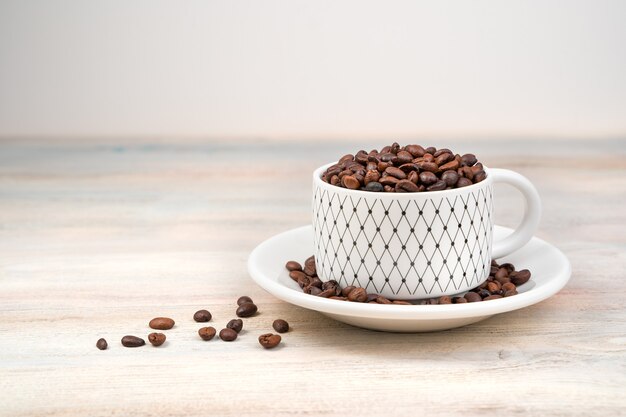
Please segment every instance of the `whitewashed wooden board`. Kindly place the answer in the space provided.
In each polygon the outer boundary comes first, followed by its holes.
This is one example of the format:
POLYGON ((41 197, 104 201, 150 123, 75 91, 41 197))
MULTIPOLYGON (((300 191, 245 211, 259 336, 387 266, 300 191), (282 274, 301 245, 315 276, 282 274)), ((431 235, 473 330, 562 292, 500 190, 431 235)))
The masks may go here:
MULTIPOLYGON (((462 152, 475 151, 487 165, 516 169, 534 181, 543 197, 545 213, 538 235, 561 248, 572 261, 572 282, 557 296, 530 308, 498 316, 473 326, 432 334, 390 334, 368 331, 337 323, 319 314, 280 302, 256 287, 245 273, 249 250, 268 236, 309 222, 310 170, 362 145, 357 142, 317 142, 245 141, 239 144, 227 141, 48 141, 0 140, 0 416, 134 415, 183 416, 230 415, 478 415, 603 416, 624 415, 626 406, 626 314, 624 298, 626 287, 626 148, 623 141, 518 141, 434 142, 462 152), (199 341, 192 315, 199 308, 208 308, 218 329, 234 316, 236 297, 249 294, 260 307, 260 315, 245 320, 244 331, 236 342, 199 341), (124 334, 148 335, 148 319, 162 314, 178 321, 164 346, 127 349, 118 344, 124 334), (264 352, 256 340, 280 316, 293 326, 279 349, 264 352), (100 352, 94 347, 99 336, 109 340, 110 350, 100 352)), ((520 198, 507 188, 498 189, 497 223, 513 227, 520 213, 520 198)))

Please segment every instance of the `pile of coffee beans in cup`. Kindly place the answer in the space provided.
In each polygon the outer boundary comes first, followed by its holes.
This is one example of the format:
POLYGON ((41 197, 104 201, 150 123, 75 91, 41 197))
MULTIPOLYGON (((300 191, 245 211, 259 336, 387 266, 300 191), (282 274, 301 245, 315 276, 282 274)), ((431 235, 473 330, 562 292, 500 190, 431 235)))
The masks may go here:
POLYGON ((374 149, 368 152, 361 150, 354 155, 348 154, 339 159, 337 163, 329 167, 322 175, 321 179, 330 184, 348 189, 375 192, 414 192, 437 191, 468 186, 482 181, 487 177, 482 165, 473 154, 456 154, 446 148, 424 147, 414 144, 401 147, 397 142, 386 146, 379 151, 374 149))
MULTIPOLYGON (((232 319, 227 323, 226 327, 220 330, 219 337, 222 341, 229 342, 235 341, 243 328, 243 320, 239 319, 232 319)), ((237 301, 237 307, 235 314, 239 317, 247 318, 256 315, 258 308, 251 298, 247 296, 241 296, 237 301)), ((272 349, 279 345, 282 339, 280 335, 269 333, 264 333, 258 337, 258 341, 261 346, 266 349, 272 349)), ((174 320, 168 317, 156 317, 149 321, 148 325, 151 329, 160 330, 169 330, 173 328, 175 324, 174 320)), ((139 336, 127 335, 121 338, 121 343, 124 347, 133 348, 140 347, 146 344, 145 340, 139 336)), ((204 341, 208 341, 213 339, 218 331, 213 327, 207 326, 200 328, 197 332, 199 337, 204 341)), ((202 309, 193 314, 193 320, 198 323, 205 323, 211 321, 213 317, 211 313, 206 309, 202 309)), ((156 332, 148 334, 148 340, 153 346, 157 347, 163 345, 167 338, 164 333, 156 332)), ((290 327, 288 322, 282 319, 277 319, 271 324, 276 332, 281 333, 289 332, 290 327)), ((108 344, 105 338, 100 338, 96 343, 96 347, 100 350, 104 350, 108 349, 108 344)))
POLYGON ((317 275, 314 255, 305 260, 304 267, 296 261, 288 261, 285 266, 291 279, 298 283, 303 292, 316 296, 335 300, 376 304, 414 305, 455 304, 487 301, 516 295, 518 286, 522 285, 529 281, 531 274, 528 269, 518 270, 510 263, 499 264, 492 259, 489 276, 485 282, 462 295, 452 297, 448 296, 413 301, 401 300, 390 300, 378 294, 368 293, 364 288, 352 286, 341 288, 336 280, 322 281, 317 275))

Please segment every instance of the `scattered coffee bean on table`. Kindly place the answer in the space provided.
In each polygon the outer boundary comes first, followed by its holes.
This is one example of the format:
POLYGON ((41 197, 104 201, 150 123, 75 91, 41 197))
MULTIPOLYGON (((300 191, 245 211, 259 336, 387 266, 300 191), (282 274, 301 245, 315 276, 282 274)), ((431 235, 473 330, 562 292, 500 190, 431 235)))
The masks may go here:
POLYGON ((206 341, 212 340, 216 333, 216 329, 212 327, 208 326, 210 327, 203 327, 198 330, 198 333, 201 338, 206 341))
POLYGON ((173 319, 165 317, 156 317, 158 318, 153 318, 149 323, 149 327, 153 329, 160 330, 168 330, 172 328, 175 324, 175 322, 173 319))
POLYGON ((267 349, 270 349, 276 347, 281 341, 281 336, 270 333, 266 333, 268 334, 262 334, 258 339, 261 346, 267 349))
MULTIPOLYGON (((468 186, 482 181, 487 177, 482 165, 473 154, 458 155, 446 148, 423 147, 415 144, 402 147, 396 142, 381 149, 368 152, 361 150, 354 155, 348 154, 339 159, 337 163, 329 167, 322 175, 321 179, 332 185, 354 190, 361 190, 371 192, 417 192, 438 191, 468 186)), ((299 263, 292 261, 291 266, 295 267, 299 263)), ((303 271, 309 275, 305 266, 303 271)))
POLYGON ((212 317, 211 313, 207 310, 198 310, 194 315, 193 318, 196 322, 206 322, 210 321, 212 317))
MULTIPOLYGON (((416 300, 412 302, 405 300, 390 300, 378 294, 368 293, 364 288, 352 286, 341 288, 336 280, 322 282, 314 271, 312 275, 296 270, 291 270, 288 275, 295 281, 305 293, 334 300, 378 304, 415 305, 456 304, 488 301, 517 295, 517 285, 522 285, 529 281, 532 273, 526 269, 516 271, 514 266, 510 263, 500 264, 492 259, 489 276, 485 282, 461 296, 443 296, 436 298, 416 300)), ((305 263, 314 263, 314 257, 309 257, 305 263)), ((285 265, 294 265, 297 261, 290 261, 285 265)))
POLYGON ((96 345, 99 350, 105 350, 108 348, 108 344, 106 340, 103 338, 99 338, 96 344, 96 345))
POLYGON ((253 303, 253 301, 250 297, 246 296, 241 296, 237 301, 237 305, 240 306, 245 303, 253 303))
POLYGON ((289 331, 289 326, 288 322, 282 319, 275 319, 272 325, 273 329, 279 333, 285 333, 289 331))
POLYGON ((129 335, 122 337, 121 342, 123 346, 132 348, 135 347, 139 347, 145 345, 145 343, 144 339, 135 336, 129 335))
POLYGON ((223 341, 233 341, 237 339, 238 333, 234 330, 229 328, 225 328, 220 331, 219 336, 223 341))
POLYGON ((226 328, 232 329, 238 333, 242 330, 243 326, 243 321, 240 319, 232 319, 227 323, 226 328))
POLYGON ((236 311, 236 315, 243 318, 250 317, 254 315, 258 310, 258 308, 254 303, 248 302, 247 302, 240 304, 236 311))
POLYGON ((162 345, 166 340, 166 335, 162 333, 150 333, 148 337, 149 342, 154 346, 157 347, 162 345))

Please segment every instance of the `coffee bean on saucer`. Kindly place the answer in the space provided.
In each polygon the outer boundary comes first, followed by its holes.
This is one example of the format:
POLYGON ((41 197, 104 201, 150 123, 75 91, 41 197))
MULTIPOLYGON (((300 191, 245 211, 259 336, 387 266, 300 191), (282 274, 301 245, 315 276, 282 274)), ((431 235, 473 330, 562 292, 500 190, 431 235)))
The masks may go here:
POLYGON ((452 302, 452 301, 451 297, 447 296, 441 296, 438 301, 438 304, 451 304, 452 302))
POLYGON ((240 319, 232 319, 227 323, 226 328, 228 328, 234 330, 239 334, 243 327, 243 321, 240 319))
POLYGON ((502 296, 501 295, 493 294, 495 295, 490 295, 484 298, 483 301, 486 301, 496 299, 502 298, 502 296))
POLYGON ((464 295, 464 298, 470 303, 482 301, 482 298, 478 293, 470 291, 464 295))
POLYGON ((135 347, 139 347, 145 345, 145 341, 141 338, 135 336, 129 335, 122 337, 121 342, 123 346, 132 348, 135 347))
POLYGON ((165 334, 161 333, 150 333, 148 337, 149 342, 154 346, 156 347, 160 346, 165 342, 166 338, 165 334))
POLYGON ((96 344, 96 345, 99 350, 106 350, 108 346, 108 345, 107 341, 103 338, 99 338, 96 344))
POLYGON ((343 297, 347 297, 350 292, 357 287, 353 286, 347 286, 342 289, 341 294, 343 297))
POLYGON ((225 328, 220 331, 219 336, 223 341, 228 341, 226 342, 234 341, 237 337, 238 333, 235 330, 227 328, 225 328))
POLYGON ((286 264, 286 269, 289 271, 302 271, 302 267, 298 262, 294 261, 288 261, 286 264))
POLYGON ((467 303, 468 302, 466 298, 464 297, 456 297, 452 298, 452 303, 455 304, 467 303))
POLYGON ((365 289, 360 287, 358 287, 350 291, 350 292, 347 297, 349 301, 358 302, 364 302, 368 301, 368 297, 367 293, 365 289))
POLYGON ((276 347, 281 341, 281 336, 270 333, 269 333, 259 336, 258 340, 262 347, 266 349, 270 349, 276 347))
POLYGON ((149 327, 153 329, 160 330, 168 330, 172 328, 175 324, 175 322, 173 319, 165 317, 156 317, 158 318, 153 318, 149 323, 149 327))
POLYGON ((530 271, 526 269, 523 269, 523 270, 511 272, 509 276, 509 277, 514 285, 519 286, 525 284, 530 279, 531 275, 530 271))
POLYGON ((258 308, 255 304, 248 302, 242 304, 237 308, 236 312, 236 316, 244 318, 253 316, 258 310, 258 308))
POLYGON ((278 319, 273 322, 272 326, 276 332, 280 333, 284 333, 288 331, 289 331, 289 325, 287 321, 280 319, 278 319))
POLYGON ((393 299, 392 304, 401 305, 413 305, 412 303, 404 300, 394 300, 393 299))
POLYGON ((199 310, 194 314, 193 319, 197 322, 206 322, 210 321, 212 317, 211 313, 207 310, 199 310))
POLYGON ((216 333, 216 329, 213 327, 208 326, 210 327, 203 327, 198 330, 198 333, 201 338, 206 341, 212 340, 216 333))

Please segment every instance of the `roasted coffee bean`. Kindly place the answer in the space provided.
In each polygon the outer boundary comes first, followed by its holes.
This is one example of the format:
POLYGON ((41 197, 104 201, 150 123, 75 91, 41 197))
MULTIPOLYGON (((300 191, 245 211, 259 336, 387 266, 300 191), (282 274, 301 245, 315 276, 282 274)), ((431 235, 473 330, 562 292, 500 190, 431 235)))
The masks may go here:
POLYGON ((482 301, 482 297, 477 293, 475 292, 469 292, 465 294, 464 297, 469 303, 482 301))
POLYGON ((396 178, 392 176, 385 176, 381 178, 379 182, 384 186, 390 186, 395 187, 399 180, 396 178))
POLYGON ((289 331, 289 325, 287 321, 280 319, 275 319, 272 325, 273 329, 279 333, 285 333, 289 331))
POLYGON ((519 294, 518 293, 514 288, 514 290, 504 291, 503 295, 504 297, 508 297, 519 294))
POLYGON ((385 171, 387 174, 398 179, 399 180, 406 179, 406 173, 400 169, 395 167, 388 167, 385 171))
POLYGON ((213 327, 208 326, 210 327, 203 327, 198 330, 198 333, 201 338, 206 341, 213 339, 216 333, 216 329, 213 327))
POLYGON ((447 186, 444 180, 438 180, 437 182, 427 187, 427 191, 438 191, 445 190, 447 186))
POLYGON ((449 162, 454 160, 454 156, 452 153, 444 152, 444 153, 437 155, 433 155, 435 156, 435 160, 434 162, 443 170, 441 166, 446 164, 449 162))
POLYGON ((306 274, 304 272, 295 270, 294 271, 290 271, 289 274, 290 278, 297 282, 306 278, 306 274))
POLYGON ((341 292, 341 295, 345 297, 347 297, 352 290, 356 288, 355 286, 348 286, 344 288, 343 288, 341 292))
POLYGON ((516 285, 510 282, 502 284, 502 290, 507 291, 517 290, 516 289, 516 285))
POLYGON ((149 327, 153 329, 160 330, 168 330, 172 328, 175 324, 175 322, 173 319, 165 317, 159 317, 152 319, 149 323, 149 327))
POLYGON ((364 190, 372 192, 380 192, 384 191, 384 188, 382 184, 378 182, 369 182, 364 188, 364 190))
POLYGON ((470 167, 476 164, 477 160, 474 154, 466 154, 461 157, 462 163, 465 166, 470 166, 470 167))
POLYGON ((493 294, 494 295, 490 295, 484 298, 483 297, 483 301, 486 301, 496 299, 502 298, 502 296, 501 295, 493 294))
POLYGON ((364 288, 358 287, 350 291, 350 292, 347 297, 349 301, 358 302, 365 302, 368 300, 368 296, 366 291, 364 288))
POLYGON ((354 157, 352 154, 347 154, 345 155, 339 159, 339 164, 344 163, 349 161, 353 161, 354 157))
POLYGON ((128 336, 124 336, 121 340, 122 345, 126 347, 139 347, 145 345, 145 343, 144 339, 135 336, 127 335, 128 336))
POLYGON ((428 186, 429 185, 436 183, 438 180, 437 176, 433 173, 432 172, 424 171, 419 174, 419 178, 421 183, 428 186))
POLYGON ((286 269, 289 271, 302 271, 302 267, 299 262, 293 261, 288 261, 286 264, 286 269))
POLYGON ((468 302, 466 298, 464 297, 456 297, 452 298, 452 303, 455 304, 466 303, 468 302))
POLYGON ((436 173, 439 169, 438 165, 436 163, 427 161, 424 161, 417 164, 420 169, 424 171, 433 172, 431 173, 436 173))
POLYGON ((417 192, 419 191, 419 187, 415 184, 409 180, 401 180, 395 185, 396 192, 417 192))
POLYGON ((319 297, 325 298, 329 298, 337 295, 334 289, 325 289, 327 290, 322 290, 316 295, 319 297))
POLYGON ((306 275, 311 276, 316 276, 317 274, 316 265, 313 261, 313 263, 306 264, 303 269, 303 271, 306 275))
POLYGON ((228 342, 233 341, 237 338, 238 333, 234 330, 229 328, 225 328, 220 331, 219 336, 221 340, 226 341, 228 342))
POLYGON ((513 272, 508 276, 511 280, 511 282, 517 286, 523 285, 524 284, 530 279, 531 275, 530 271, 526 269, 521 270, 513 272))
POLYGON ((351 175, 347 175, 340 179, 344 187, 355 190, 360 188, 361 186, 360 182, 353 176, 351 175))
POLYGON ((459 163, 455 160, 454 159, 444 164, 439 167, 441 171, 447 171, 452 170, 450 171, 456 172, 456 168, 457 170, 459 166, 459 163))
POLYGON ((420 157, 424 155, 425 151, 423 147, 419 145, 406 145, 405 150, 411 154, 414 158, 416 157, 420 157))
POLYGON ((274 348, 274 347, 278 346, 281 341, 281 336, 270 333, 267 333, 262 335, 258 337, 259 342, 263 348, 268 349, 274 348))
POLYGON ((459 188, 465 187, 471 185, 472 185, 472 181, 469 179, 462 177, 460 177, 457 182, 456 187, 459 188))
POLYGON ((488 282, 487 285, 486 289, 491 293, 494 294, 501 290, 501 285, 496 281, 492 281, 494 282, 488 282))
POLYGON ((438 304, 452 304, 452 300, 451 297, 447 296, 443 295, 445 296, 441 296, 438 300, 438 304))
POLYGON ((161 346, 166 340, 166 335, 162 333, 151 333, 148 335, 148 339, 151 344, 156 347, 161 346))
POLYGON ((496 279, 508 277, 509 273, 509 271, 505 268, 500 267, 497 271, 494 276, 496 279))
POLYGON ((253 301, 250 297, 246 296, 240 296, 237 301, 237 305, 239 306, 245 303, 253 303, 253 301))
POLYGON ((243 326, 243 321, 240 319, 232 319, 227 323, 226 328, 232 329, 238 333, 242 330, 243 326))
POLYGON ((197 322, 206 322, 210 321, 212 317, 211 313, 207 310, 200 310, 195 313, 194 314, 193 319, 197 322))
POLYGON ((331 290, 335 293, 332 295, 339 296, 341 293, 341 288, 339 284, 336 280, 331 280, 324 282, 322 285, 322 290, 331 290))
POLYGON ((397 159, 397 164, 400 165, 405 164, 411 162, 413 158, 412 154, 406 151, 398 151, 397 155, 396 153, 397 159))
POLYGON ((302 289, 304 293, 315 295, 319 295, 322 291, 321 288, 310 284, 308 285, 303 287, 302 289))
POLYGON ((372 182, 376 182, 380 179, 381 175, 377 170, 369 170, 364 177, 364 183, 366 186, 370 183, 372 182))
POLYGON ((108 345, 107 341, 103 338, 99 338, 96 344, 96 347, 100 350, 106 350, 108 346, 108 345))
POLYGON ((491 293, 486 289, 481 289, 478 293, 481 297, 483 299, 491 295, 491 293))
POLYGON ((454 186, 458 181, 459 177, 457 172, 455 171, 446 171, 442 174, 441 178, 446 184, 448 186, 454 186))
POLYGON ((401 305, 411 305, 413 304, 409 302, 404 300, 394 300, 393 299, 392 304, 401 305))
POLYGON ((378 295, 375 300, 377 304, 392 304, 392 301, 380 295, 378 295))
POLYGON ((369 302, 372 301, 376 301, 376 300, 379 295, 380 294, 371 293, 367 293, 367 300, 365 301, 369 302))
POLYGON ((341 296, 332 296, 327 298, 337 300, 343 301, 347 301, 347 297, 341 296))
POLYGON ((418 171, 419 169, 416 164, 412 163, 405 163, 398 168, 408 175, 409 175, 409 173, 414 171, 418 171))
POLYGON ((486 174, 484 170, 483 172, 482 170, 475 174, 473 179, 475 183, 481 182, 482 181, 486 178, 486 174))
POLYGON ((258 311, 258 307, 253 303, 244 303, 238 307, 236 311, 236 315, 243 318, 252 316, 258 311))

